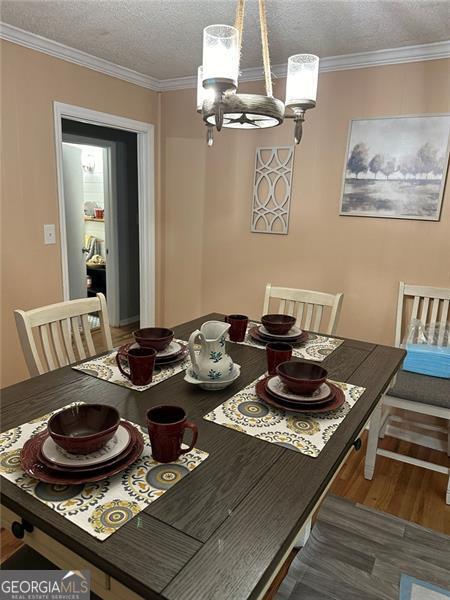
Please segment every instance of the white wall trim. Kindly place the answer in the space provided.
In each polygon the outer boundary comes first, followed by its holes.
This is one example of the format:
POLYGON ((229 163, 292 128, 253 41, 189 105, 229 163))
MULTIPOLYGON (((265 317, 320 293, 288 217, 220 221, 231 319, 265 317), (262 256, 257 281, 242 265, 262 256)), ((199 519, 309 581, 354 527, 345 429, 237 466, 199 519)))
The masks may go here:
POLYGON ((137 121, 123 117, 58 102, 54 102, 55 151, 56 157, 58 196, 63 288, 64 300, 69 299, 69 286, 64 198, 62 148, 62 117, 86 123, 130 131, 137 134, 139 234, 140 292, 140 318, 142 327, 154 325, 155 319, 155 199, 155 188, 154 125, 137 121))
MULTIPOLYGON (((160 80, 151 76, 143 74, 57 42, 10 25, 5 23, 0 23, 0 38, 56 57, 154 91, 165 91, 196 88, 196 76, 179 77, 160 80)), ((450 58, 450 40, 446 41, 388 49, 320 58, 320 72, 346 70, 439 59, 450 58)), ((243 69, 240 76, 240 82, 264 80, 262 67, 243 69)), ((272 65, 272 73, 275 78, 282 78, 286 76, 287 64, 272 65)))

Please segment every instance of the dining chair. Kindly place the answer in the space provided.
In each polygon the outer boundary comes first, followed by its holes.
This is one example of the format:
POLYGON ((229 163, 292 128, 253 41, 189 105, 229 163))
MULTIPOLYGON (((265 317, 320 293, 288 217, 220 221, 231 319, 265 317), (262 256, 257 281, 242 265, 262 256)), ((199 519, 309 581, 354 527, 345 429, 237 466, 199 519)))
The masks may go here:
POLYGON ((282 287, 275 287, 269 282, 266 287, 263 309, 263 314, 267 314, 270 312, 269 308, 271 299, 280 300, 278 312, 282 314, 288 314, 296 317, 296 324, 301 328, 331 335, 335 333, 339 319, 343 298, 343 293, 332 294, 315 291, 282 287), (330 307, 331 310, 327 325, 322 328, 322 320, 324 316, 324 307, 330 307))
MULTIPOLYGON (((442 378, 400 370, 391 382, 391 386, 381 400, 371 416, 365 462, 364 477, 369 480, 373 478, 377 455, 422 467, 449 475, 446 497, 446 503, 450 505, 450 469, 444 466, 377 447, 379 438, 383 437, 392 414, 392 409, 402 409, 423 415, 442 418, 448 420, 447 427, 428 425, 428 428, 445 434, 446 442, 442 448, 450 457, 450 380, 442 378)), ((449 315, 450 289, 424 286, 413 286, 400 281, 398 297, 395 336, 395 346, 400 347, 405 327, 412 319, 419 319, 425 325, 439 322, 438 338, 448 345, 443 334, 449 315), (408 303, 411 310, 407 310, 408 303)), ((402 420, 395 416, 396 426, 402 420)))
POLYGON ((95 297, 78 299, 58 303, 26 311, 20 310, 14 310, 16 325, 30 376, 38 375, 92 356, 97 353, 94 345, 88 315, 94 312, 99 313, 100 325, 100 331, 105 351, 113 348, 105 296, 101 293, 97 293, 95 297))

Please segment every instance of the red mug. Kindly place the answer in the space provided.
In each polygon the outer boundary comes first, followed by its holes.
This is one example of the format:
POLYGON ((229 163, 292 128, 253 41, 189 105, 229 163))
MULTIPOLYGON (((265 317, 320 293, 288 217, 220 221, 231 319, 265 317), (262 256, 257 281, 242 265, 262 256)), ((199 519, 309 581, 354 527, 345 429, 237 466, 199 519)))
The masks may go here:
POLYGON ((292 346, 284 342, 271 342, 266 345, 267 362, 268 370, 269 375, 276 375, 276 368, 280 363, 285 362, 291 360, 292 354, 292 346))
POLYGON ((133 384, 137 386, 143 386, 151 383, 154 368, 156 352, 153 348, 139 348, 132 348, 126 351, 124 350, 119 350, 116 355, 116 361, 119 369, 126 378, 130 379, 133 384), (122 362, 125 357, 128 360, 129 372, 124 368, 122 362))
POLYGON ((229 335, 230 341, 235 342, 240 342, 244 341, 248 323, 248 317, 244 315, 237 314, 233 314, 226 317, 225 321, 231 325, 229 329, 229 335))
POLYGON ((198 434, 198 430, 195 423, 188 421, 184 409, 179 406, 171 405, 161 405, 147 410, 147 424, 150 440, 152 452, 152 457, 157 461, 163 463, 167 463, 175 461, 183 454, 187 453, 192 450, 197 440, 198 434), (192 429, 192 439, 191 443, 187 449, 182 449, 183 436, 185 429, 192 429))

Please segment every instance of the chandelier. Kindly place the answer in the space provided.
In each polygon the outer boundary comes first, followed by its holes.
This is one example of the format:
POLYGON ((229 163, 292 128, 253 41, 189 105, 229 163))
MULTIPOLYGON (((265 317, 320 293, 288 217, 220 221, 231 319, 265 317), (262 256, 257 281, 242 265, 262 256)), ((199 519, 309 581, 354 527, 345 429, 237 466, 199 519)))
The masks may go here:
POLYGON ((237 93, 240 58, 243 32, 245 5, 246 0, 237 0, 235 25, 210 25, 203 30, 203 64, 198 68, 197 91, 197 112, 201 113, 207 128, 207 142, 210 147, 213 142, 213 126, 219 131, 223 128, 242 129, 262 129, 278 126, 287 118, 293 119, 295 144, 299 143, 302 136, 302 127, 307 109, 314 108, 316 104, 319 58, 310 54, 299 54, 289 57, 288 61, 285 103, 273 96, 265 5, 265 0, 258 0, 266 95, 237 93))

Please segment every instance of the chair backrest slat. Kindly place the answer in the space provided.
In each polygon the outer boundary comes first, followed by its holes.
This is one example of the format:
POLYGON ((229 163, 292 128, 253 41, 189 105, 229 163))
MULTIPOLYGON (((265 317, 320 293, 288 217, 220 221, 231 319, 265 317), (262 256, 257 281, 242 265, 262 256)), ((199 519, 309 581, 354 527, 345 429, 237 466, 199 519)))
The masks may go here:
POLYGON ((76 352, 80 360, 84 360, 87 356, 94 356, 96 352, 89 319, 89 313, 99 313, 100 331, 102 335, 104 347, 108 350, 112 350, 112 342, 107 311, 106 300, 103 294, 97 294, 96 297, 79 299, 55 304, 26 311, 18 310, 14 311, 18 331, 28 368, 31 375, 37 375, 72 363, 77 360, 76 352), (36 342, 34 331, 40 340, 41 353, 36 342), (82 335, 85 341, 84 345, 82 335))
POLYGON ((90 326, 88 318, 88 315, 84 314, 81 316, 83 327, 83 331, 86 342, 89 355, 89 356, 93 356, 95 353, 95 348, 93 342, 93 341, 90 330, 90 326))
POLYGON ((60 321, 61 327, 64 343, 65 350, 67 355, 69 364, 76 361, 75 355, 73 349, 73 345, 71 335, 71 330, 70 319, 64 319, 60 321))
POLYGON ((53 370, 57 367, 53 357, 53 352, 51 347, 49 329, 49 324, 43 324, 39 326, 39 329, 42 346, 48 367, 48 370, 53 370))
POLYGON ((320 330, 322 317, 323 311, 323 306, 321 305, 317 305, 316 307, 314 321, 313 325, 313 329, 314 331, 318 331, 320 330))
POLYGON ((80 319, 77 315, 77 317, 71 317, 72 328, 75 344, 78 354, 80 360, 84 360, 86 358, 86 354, 84 348, 83 342, 81 338, 80 331, 81 324, 80 323, 80 319))
POLYGON ((263 309, 263 314, 267 314, 271 312, 269 307, 271 298, 280 300, 278 311, 283 314, 290 314, 296 317, 297 326, 307 329, 313 328, 316 331, 321 331, 324 307, 329 307, 331 311, 327 326, 323 332, 330 335, 335 332, 339 318, 343 297, 343 293, 331 294, 309 290, 290 288, 275 287, 269 283, 266 287, 263 309))
POLYGON ((304 308, 304 303, 299 301, 298 306, 296 319, 298 324, 300 324, 302 323, 304 308))
POLYGON ((420 315, 420 319, 423 323, 427 322, 428 310, 429 306, 429 302, 430 298, 426 297, 424 298, 423 298, 421 310, 420 315))
MULTIPOLYGON (((395 345, 399 347, 402 342, 403 330, 403 326, 412 319, 420 319, 424 326, 433 326, 439 322, 438 339, 438 343, 443 344, 445 332, 449 315, 450 289, 427 286, 420 286, 410 285, 400 281, 398 299, 395 338, 395 345), (404 324, 406 299, 412 297, 413 299, 411 313, 404 324), (420 308, 420 318, 419 315, 419 306, 420 308)), ((447 338, 447 345, 450 343, 447 338)))
POLYGON ((411 316, 412 319, 416 319, 418 317, 418 313, 420 300, 420 296, 415 296, 414 298, 411 316))
POLYGON ((285 310, 286 302, 283 298, 280 302, 279 307, 279 313, 281 314, 285 314, 285 310))
POLYGON ((436 323, 437 321, 440 299, 438 298, 434 298, 432 305, 431 315, 430 320, 431 323, 436 323))
MULTIPOLYGON (((446 327, 449 314, 449 300, 444 300, 442 303, 439 332, 438 335, 438 344, 443 345, 446 327)), ((450 334, 447 338, 447 346, 450 346, 450 334)))
POLYGON ((55 321, 50 324, 50 328, 52 336, 53 346, 55 350, 56 358, 58 362, 60 367, 66 366, 68 363, 67 357, 64 349, 63 349, 60 331, 59 326, 59 322, 55 321))
POLYGON ((313 305, 309 303, 308 302, 307 307, 306 314, 304 322, 304 328, 308 330, 311 329, 311 325, 313 312, 313 305))

